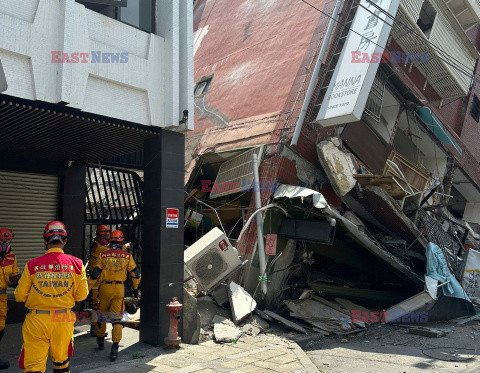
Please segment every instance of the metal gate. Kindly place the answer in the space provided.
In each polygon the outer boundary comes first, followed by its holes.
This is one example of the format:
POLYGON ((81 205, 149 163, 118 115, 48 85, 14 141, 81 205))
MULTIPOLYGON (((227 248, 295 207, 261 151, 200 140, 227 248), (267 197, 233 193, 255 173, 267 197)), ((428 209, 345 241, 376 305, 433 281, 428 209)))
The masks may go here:
POLYGON ((110 230, 121 230, 125 236, 125 241, 130 243, 129 251, 133 256, 137 264, 141 269, 142 255, 142 233, 143 211, 143 182, 138 173, 111 167, 105 167, 87 166, 86 173, 86 198, 84 232, 83 257, 84 263, 88 259, 95 234, 96 227, 101 224, 109 226, 110 230))

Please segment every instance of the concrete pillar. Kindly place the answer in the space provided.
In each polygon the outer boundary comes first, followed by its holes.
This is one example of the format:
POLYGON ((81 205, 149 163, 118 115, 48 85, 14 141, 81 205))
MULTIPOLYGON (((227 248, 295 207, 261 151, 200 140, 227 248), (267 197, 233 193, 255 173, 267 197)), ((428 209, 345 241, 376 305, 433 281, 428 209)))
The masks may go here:
MULTIPOLYGON (((183 259, 184 243, 183 239, 184 165, 184 134, 168 131, 163 131, 160 135, 146 140, 144 144, 144 203, 143 226, 142 281, 141 287, 142 293, 140 335, 140 341, 156 346, 164 345, 164 338, 168 335, 169 321, 169 314, 165 308, 171 297, 177 297, 179 302, 183 303, 183 259), (166 228, 166 208, 179 208, 178 228, 166 228)), ((183 330, 180 324, 179 331, 183 330)))
POLYGON ((83 232, 84 226, 86 191, 85 183, 86 165, 75 165, 75 163, 70 167, 62 167, 59 172, 60 180, 60 186, 59 190, 61 195, 59 199, 59 206, 58 211, 59 218, 66 225, 68 232, 68 242, 64 252, 82 259, 83 243, 84 237, 83 232))

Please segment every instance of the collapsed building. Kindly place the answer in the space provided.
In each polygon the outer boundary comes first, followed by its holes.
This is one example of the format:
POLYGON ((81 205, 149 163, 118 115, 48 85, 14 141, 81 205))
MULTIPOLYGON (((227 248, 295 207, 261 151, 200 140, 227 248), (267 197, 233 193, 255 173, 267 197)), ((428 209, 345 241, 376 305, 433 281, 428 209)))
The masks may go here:
MULTIPOLYGON (((376 309, 385 309, 424 291, 429 242, 439 247, 451 274, 462 284, 468 251, 478 249, 480 238, 480 218, 477 207, 480 202, 479 128, 480 104, 477 84, 480 8, 464 3, 462 11, 441 1, 333 1, 287 2, 235 1, 228 5, 199 0, 194 7, 195 39, 195 131, 186 137, 185 210, 185 245, 191 245, 214 227, 221 228, 245 263, 231 277, 267 308, 280 306, 285 299, 297 299, 306 288, 329 298, 343 298, 376 309), (383 57, 374 61, 375 52, 383 57)), ((475 311, 460 304, 458 312, 442 313, 439 318, 458 317, 475 311)), ((478 280, 466 291, 475 304, 478 280)))

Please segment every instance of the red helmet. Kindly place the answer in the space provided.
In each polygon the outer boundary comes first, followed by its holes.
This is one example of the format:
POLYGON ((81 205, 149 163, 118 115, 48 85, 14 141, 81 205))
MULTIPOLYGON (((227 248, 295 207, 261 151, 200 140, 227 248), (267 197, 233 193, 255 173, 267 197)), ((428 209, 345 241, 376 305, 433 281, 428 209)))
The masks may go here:
POLYGON ((108 226, 104 225, 99 225, 98 227, 97 225, 96 234, 97 236, 102 235, 110 234, 110 230, 108 226))
POLYGON ((124 236, 123 232, 119 230, 116 230, 112 232, 110 236, 110 242, 123 242, 124 240, 124 236))
POLYGON ((54 236, 62 236, 63 238, 67 238, 68 233, 67 232, 66 227, 62 222, 58 221, 51 221, 46 225, 43 236, 45 240, 49 241, 49 237, 50 238, 54 236))
POLYGON ((0 240, 10 240, 14 238, 14 234, 13 233, 10 229, 4 228, 0 228, 0 240))

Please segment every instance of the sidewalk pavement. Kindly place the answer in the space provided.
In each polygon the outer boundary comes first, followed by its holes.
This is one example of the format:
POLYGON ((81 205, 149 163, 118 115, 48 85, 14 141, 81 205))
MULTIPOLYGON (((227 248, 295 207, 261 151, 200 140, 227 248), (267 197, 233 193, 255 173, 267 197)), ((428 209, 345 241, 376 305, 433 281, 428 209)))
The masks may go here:
POLYGON ((270 372, 318 372, 318 370, 303 351, 297 344, 280 337, 271 335, 245 336, 241 337, 236 343, 218 344, 212 341, 208 341, 198 345, 183 345, 179 350, 157 349, 157 356, 147 356, 113 365, 108 363, 104 366, 89 371, 93 373, 111 371, 126 373, 165 372, 185 373, 194 372, 200 373, 221 372, 253 372, 257 373, 270 372))
MULTIPOLYGON (((198 345, 190 345, 182 344, 179 350, 154 347, 138 342, 139 335, 138 331, 127 328, 123 328, 123 336, 120 346, 118 360, 113 363, 109 360, 111 341, 111 329, 106 340, 104 351, 98 351, 95 339, 88 335, 90 325, 80 324, 75 327, 74 355, 71 361, 71 372, 89 372, 93 373, 106 372, 131 373, 160 372, 173 372, 180 373, 195 372, 199 373, 218 372, 253 372, 257 373, 270 372, 319 372, 315 366, 300 347, 295 343, 285 338, 272 334, 261 334, 254 337, 244 335, 236 343, 218 344, 212 341, 208 341, 198 345)), ((8 338, 2 341, 0 357, 11 362, 11 367, 3 372, 19 372, 17 360, 21 345, 21 335, 20 324, 7 325, 8 338)), ((53 371, 50 361, 47 366, 47 372, 53 371)))

